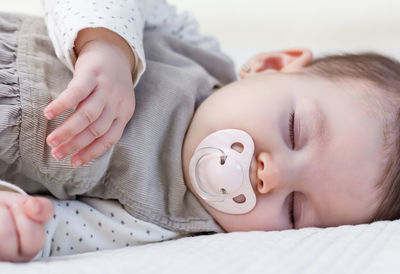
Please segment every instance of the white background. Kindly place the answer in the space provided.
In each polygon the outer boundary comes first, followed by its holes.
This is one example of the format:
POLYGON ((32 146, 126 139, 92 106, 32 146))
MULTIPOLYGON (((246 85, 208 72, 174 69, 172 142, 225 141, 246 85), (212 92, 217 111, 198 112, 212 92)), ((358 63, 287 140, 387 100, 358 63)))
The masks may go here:
MULTIPOLYGON (((188 10, 199 19, 201 33, 218 37, 224 50, 235 59, 237 66, 256 53, 269 50, 277 50, 299 46, 311 48, 316 54, 346 51, 367 50, 373 50, 387 53, 400 58, 400 0, 329 0, 221 0, 170 0, 169 3, 176 5, 179 11, 188 10)), ((0 11, 20 12, 38 15, 43 15, 41 0, 0 0, 0 11)))

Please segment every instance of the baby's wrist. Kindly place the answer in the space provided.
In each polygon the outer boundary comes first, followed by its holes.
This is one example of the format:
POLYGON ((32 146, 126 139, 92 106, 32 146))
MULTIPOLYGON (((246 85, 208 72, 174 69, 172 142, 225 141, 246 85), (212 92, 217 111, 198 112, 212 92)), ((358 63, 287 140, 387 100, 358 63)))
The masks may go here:
POLYGON ((118 47, 119 49, 123 51, 126 56, 129 63, 130 69, 132 73, 136 65, 135 55, 132 49, 129 44, 125 40, 125 39, 116 33, 107 29, 103 28, 87 28, 80 31, 75 41, 75 48, 74 48, 77 58, 84 47, 93 41, 100 40, 104 41, 118 47))

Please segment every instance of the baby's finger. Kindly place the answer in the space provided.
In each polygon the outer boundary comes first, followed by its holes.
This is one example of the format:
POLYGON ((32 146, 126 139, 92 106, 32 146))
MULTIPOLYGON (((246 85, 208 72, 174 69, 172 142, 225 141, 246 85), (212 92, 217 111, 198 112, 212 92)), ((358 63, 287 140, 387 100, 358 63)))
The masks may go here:
POLYGON ((54 100, 44 109, 44 114, 46 118, 50 120, 56 117, 67 110, 71 109, 88 96, 89 96, 96 86, 96 79, 88 74, 81 72, 74 74, 73 78, 70 82, 65 90, 54 100))
POLYGON ((16 227, 11 213, 6 205, 0 202, 0 261, 14 261, 18 254, 18 237, 16 227))
POLYGON ((54 207, 51 201, 48 199, 44 197, 40 197, 28 196, 24 202, 24 211, 27 216, 32 220, 42 224, 44 225, 53 215, 54 213, 54 207))
POLYGON ((122 122, 119 118, 113 121, 112 125, 108 131, 102 136, 94 141, 89 145, 80 151, 71 158, 71 163, 76 167, 81 166, 95 159, 103 154, 108 150, 115 144, 118 142, 122 135, 124 129, 127 122, 122 122))
POLYGON ((85 147, 91 143, 97 138, 105 134, 110 128, 115 118, 107 107, 100 116, 95 122, 91 124, 84 130, 70 139, 66 142, 53 149, 51 153, 56 157, 64 157, 73 153, 77 152, 85 147))
MULTIPOLYGON (((94 92, 80 104, 77 108, 64 122, 64 123, 57 128, 51 133, 50 133, 46 139, 47 143, 53 148, 61 144, 85 129, 92 123, 97 120, 103 111, 105 105, 105 101, 101 98, 101 94, 98 92, 94 92)), ((63 159, 60 157, 55 157, 58 159, 63 159)))
POLYGON ((19 204, 14 204, 10 208, 14 217, 15 224, 17 228, 19 237, 19 253, 22 260, 30 260, 41 250, 44 245, 45 241, 45 234, 43 225, 31 220, 25 215, 23 205, 19 204))

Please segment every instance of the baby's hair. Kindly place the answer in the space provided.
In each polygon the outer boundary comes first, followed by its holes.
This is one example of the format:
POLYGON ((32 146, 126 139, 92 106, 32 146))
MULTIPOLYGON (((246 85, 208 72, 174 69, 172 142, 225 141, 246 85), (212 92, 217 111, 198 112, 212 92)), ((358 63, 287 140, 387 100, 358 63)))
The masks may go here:
POLYGON ((372 86, 375 94, 367 94, 371 100, 375 101, 374 105, 378 107, 377 111, 371 110, 380 116, 384 122, 384 130, 383 135, 385 139, 384 152, 387 162, 377 186, 380 190, 383 197, 374 217, 371 221, 386 220, 394 220, 400 218, 400 114, 400 63, 394 59, 375 53, 364 53, 360 54, 354 54, 332 55, 314 60, 306 70, 312 73, 330 80, 343 79, 355 80, 360 80, 372 86))

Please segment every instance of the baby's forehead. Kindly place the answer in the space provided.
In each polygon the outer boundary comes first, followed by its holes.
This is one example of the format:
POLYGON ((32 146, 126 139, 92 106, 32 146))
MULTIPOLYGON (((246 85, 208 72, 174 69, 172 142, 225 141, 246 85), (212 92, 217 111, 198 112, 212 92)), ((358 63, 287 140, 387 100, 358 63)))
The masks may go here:
POLYGON ((382 138, 380 160, 381 158, 381 174, 379 178, 376 182, 376 186, 375 193, 377 201, 381 201, 384 195, 382 186, 387 183, 383 182, 388 180, 389 170, 391 165, 396 154, 394 153, 396 144, 398 141, 398 134, 400 127, 398 121, 397 110, 400 103, 398 96, 385 88, 365 79, 347 77, 342 79, 336 79, 336 81, 340 81, 347 87, 342 90, 354 98, 357 103, 353 107, 360 109, 368 117, 377 121, 379 126, 377 130, 380 130, 382 138))
POLYGON ((344 97, 343 100, 352 99, 354 102, 354 108, 359 108, 364 110, 367 115, 378 118, 388 118, 385 116, 393 116, 393 105, 389 102, 393 99, 389 99, 390 95, 386 89, 366 79, 348 76, 349 77, 342 77, 336 76, 332 77, 328 77, 319 74, 307 73, 305 82, 308 75, 309 79, 316 79, 329 82, 331 84, 333 92, 343 93, 347 94, 349 98, 344 97))

